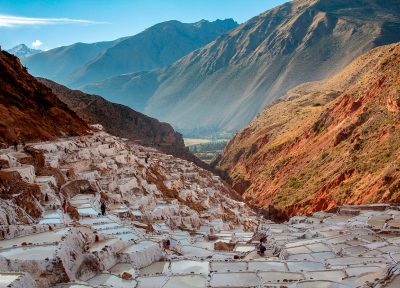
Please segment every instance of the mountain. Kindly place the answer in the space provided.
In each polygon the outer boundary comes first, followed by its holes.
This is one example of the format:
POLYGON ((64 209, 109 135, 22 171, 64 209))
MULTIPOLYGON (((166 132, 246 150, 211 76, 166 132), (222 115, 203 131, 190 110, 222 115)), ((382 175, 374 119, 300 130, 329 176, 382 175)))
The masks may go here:
POLYGON ((238 26, 238 24, 232 19, 218 20, 211 22, 203 20, 195 23, 182 23, 178 21, 168 21, 153 26, 134 36, 127 38, 109 49, 76 71, 71 77, 69 84, 75 87, 92 82, 101 80, 121 74, 134 72, 147 71, 166 66, 172 63, 196 49, 201 47, 210 42, 220 35, 238 26))
POLYGON ((235 189, 243 194, 244 199, 256 206, 266 209, 272 205, 270 210, 275 216, 282 217, 321 210, 331 209, 343 204, 378 203, 398 203, 400 199, 400 170, 399 166, 400 144, 400 43, 377 48, 365 54, 354 61, 341 72, 328 80, 303 84, 289 91, 284 99, 268 107, 229 142, 217 164, 218 168, 230 177, 235 189))
POLYGON ((241 128, 268 104, 281 97, 290 89, 304 82, 321 80, 338 72, 358 56, 375 47, 400 41, 400 6, 398 0, 334 0, 296 0, 277 7, 249 20, 230 32, 219 37, 214 41, 184 57, 166 68, 154 71, 120 76, 85 86, 83 90, 92 93, 100 93, 108 99, 132 106, 146 114, 171 124, 180 131, 202 130, 206 131, 223 130, 235 130, 241 128))
POLYGON ((29 75, 16 56, 14 56, 4 51, 0 52, 0 142, 9 144, 16 140, 23 141, 49 140, 64 136, 82 135, 86 133, 89 128, 83 120, 82 120, 52 93, 50 89, 36 80, 33 76, 29 75))
POLYGON ((41 78, 37 79, 51 89, 53 93, 80 117, 90 124, 101 124, 110 134, 129 139, 139 144, 154 147, 166 153, 195 163, 201 167, 207 168, 207 165, 191 154, 185 146, 182 135, 178 133, 167 123, 162 123, 155 119, 135 111, 128 107, 123 105, 112 103, 99 96, 86 94, 78 90, 71 90, 64 86, 47 79, 41 78))
POLYGON ((21 59, 26 57, 34 55, 38 53, 42 52, 42 50, 36 49, 32 49, 28 47, 24 44, 20 44, 6 51, 16 56, 21 59))
POLYGON ((86 63, 90 61, 120 41, 122 40, 120 39, 114 41, 91 43, 93 44, 80 43, 76 43, 72 45, 55 48, 41 53, 36 54, 26 58, 22 59, 23 64, 27 67, 32 75, 39 77, 49 78, 60 83, 66 83, 66 81, 70 75, 72 73, 86 63))
POLYGON ((68 46, 56 48, 33 56, 23 60, 24 65, 26 65, 32 74, 36 76, 50 79, 59 83, 65 84, 71 87, 77 87, 95 81, 103 80, 109 77, 124 73, 148 70, 159 68, 172 63, 192 51, 203 46, 213 40, 218 36, 236 27, 237 23, 231 19, 209 22, 204 20, 189 24, 176 21, 168 21, 155 25, 136 35, 122 38, 112 41, 89 44, 79 43, 68 46))

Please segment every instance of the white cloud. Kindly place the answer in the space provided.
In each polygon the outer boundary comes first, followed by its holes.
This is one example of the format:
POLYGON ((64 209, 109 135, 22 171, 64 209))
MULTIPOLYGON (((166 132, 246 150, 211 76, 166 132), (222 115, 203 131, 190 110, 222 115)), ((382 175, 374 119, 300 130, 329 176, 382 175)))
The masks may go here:
POLYGON ((44 44, 39 40, 34 40, 36 41, 32 42, 32 44, 31 44, 33 48, 37 48, 41 46, 42 45, 44 44))
POLYGON ((17 26, 38 25, 43 25, 66 24, 104 24, 104 22, 99 22, 88 20, 77 19, 63 18, 38 18, 24 17, 5 15, 0 15, 0 27, 13 27, 17 26))

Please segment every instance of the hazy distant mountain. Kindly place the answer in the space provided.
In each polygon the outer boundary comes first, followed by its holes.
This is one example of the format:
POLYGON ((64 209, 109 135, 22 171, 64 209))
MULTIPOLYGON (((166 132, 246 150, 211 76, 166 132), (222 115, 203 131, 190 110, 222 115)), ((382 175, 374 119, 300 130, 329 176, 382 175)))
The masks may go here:
POLYGON ((71 73, 80 67, 120 41, 119 39, 115 41, 92 43, 94 44, 78 43, 67 46, 60 47, 36 54, 27 58, 22 59, 23 64, 27 67, 32 74, 38 77, 48 78, 61 83, 65 83, 71 73))
POLYGON ((109 49, 92 61, 86 64, 73 74, 69 82, 72 86, 77 86, 104 79, 121 74, 134 72, 145 71, 163 67, 172 63, 180 58, 210 42, 220 35, 236 27, 238 24, 231 19, 209 22, 204 20, 194 23, 189 24, 176 21, 171 21, 165 22, 155 25, 136 35, 128 38, 109 49))
POLYGON ((32 49, 28 47, 24 44, 20 44, 6 51, 16 56, 21 59, 26 57, 34 55, 38 53, 42 52, 42 50, 36 49, 32 49))
POLYGON ((209 22, 204 20, 189 24, 176 21, 168 21, 155 25, 136 35, 119 39, 115 41, 89 44, 78 43, 73 45, 53 49, 30 57, 23 62, 35 76, 46 78, 74 87, 125 73, 150 70, 168 65, 196 49, 210 42, 220 35, 236 27, 237 23, 231 19, 209 22))
POLYGON ((295 0, 268 11, 248 21, 202 48, 191 53, 165 69, 144 73, 120 76, 83 87, 88 92, 99 93, 113 100, 136 107, 146 114, 172 124, 177 129, 184 132, 192 129, 215 130, 234 130, 240 128, 247 123, 268 104, 282 96, 289 89, 301 83, 325 78, 337 72, 358 56, 374 47, 400 40, 400 6, 398 0, 295 0))

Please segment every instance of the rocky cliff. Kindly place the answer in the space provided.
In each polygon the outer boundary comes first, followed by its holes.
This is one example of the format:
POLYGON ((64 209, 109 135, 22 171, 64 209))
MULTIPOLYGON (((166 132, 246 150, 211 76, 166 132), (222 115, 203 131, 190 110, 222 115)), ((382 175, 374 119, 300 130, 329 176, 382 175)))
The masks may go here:
POLYGON ((85 122, 82 120, 52 93, 51 90, 31 76, 16 57, 6 52, 0 52, 0 142, 5 143, 11 143, 16 140, 23 141, 49 140, 59 137, 85 134, 89 129, 85 122))
POLYGON ((400 168, 399 164, 400 142, 399 130, 400 108, 400 43, 375 49, 363 55, 334 77, 324 81, 304 84, 289 91, 284 99, 268 107, 245 128, 234 137, 223 152, 217 166, 228 174, 236 190, 243 194, 244 198, 255 206, 270 210, 280 217, 334 208, 343 204, 355 204, 379 202, 397 203, 400 199, 400 168))

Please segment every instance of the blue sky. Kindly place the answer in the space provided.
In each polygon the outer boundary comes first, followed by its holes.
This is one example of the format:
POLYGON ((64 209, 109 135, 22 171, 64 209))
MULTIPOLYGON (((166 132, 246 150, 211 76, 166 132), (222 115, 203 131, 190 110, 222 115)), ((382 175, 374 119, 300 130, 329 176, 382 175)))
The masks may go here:
POLYGON ((77 42, 93 42, 116 39, 122 37, 136 34, 153 25, 163 21, 174 20, 189 23, 198 21, 202 19, 210 20, 232 18, 241 23, 271 8, 288 1, 286 0, 78 0, 0 0, 0 45, 7 49, 21 43, 37 47, 44 50, 77 42))

